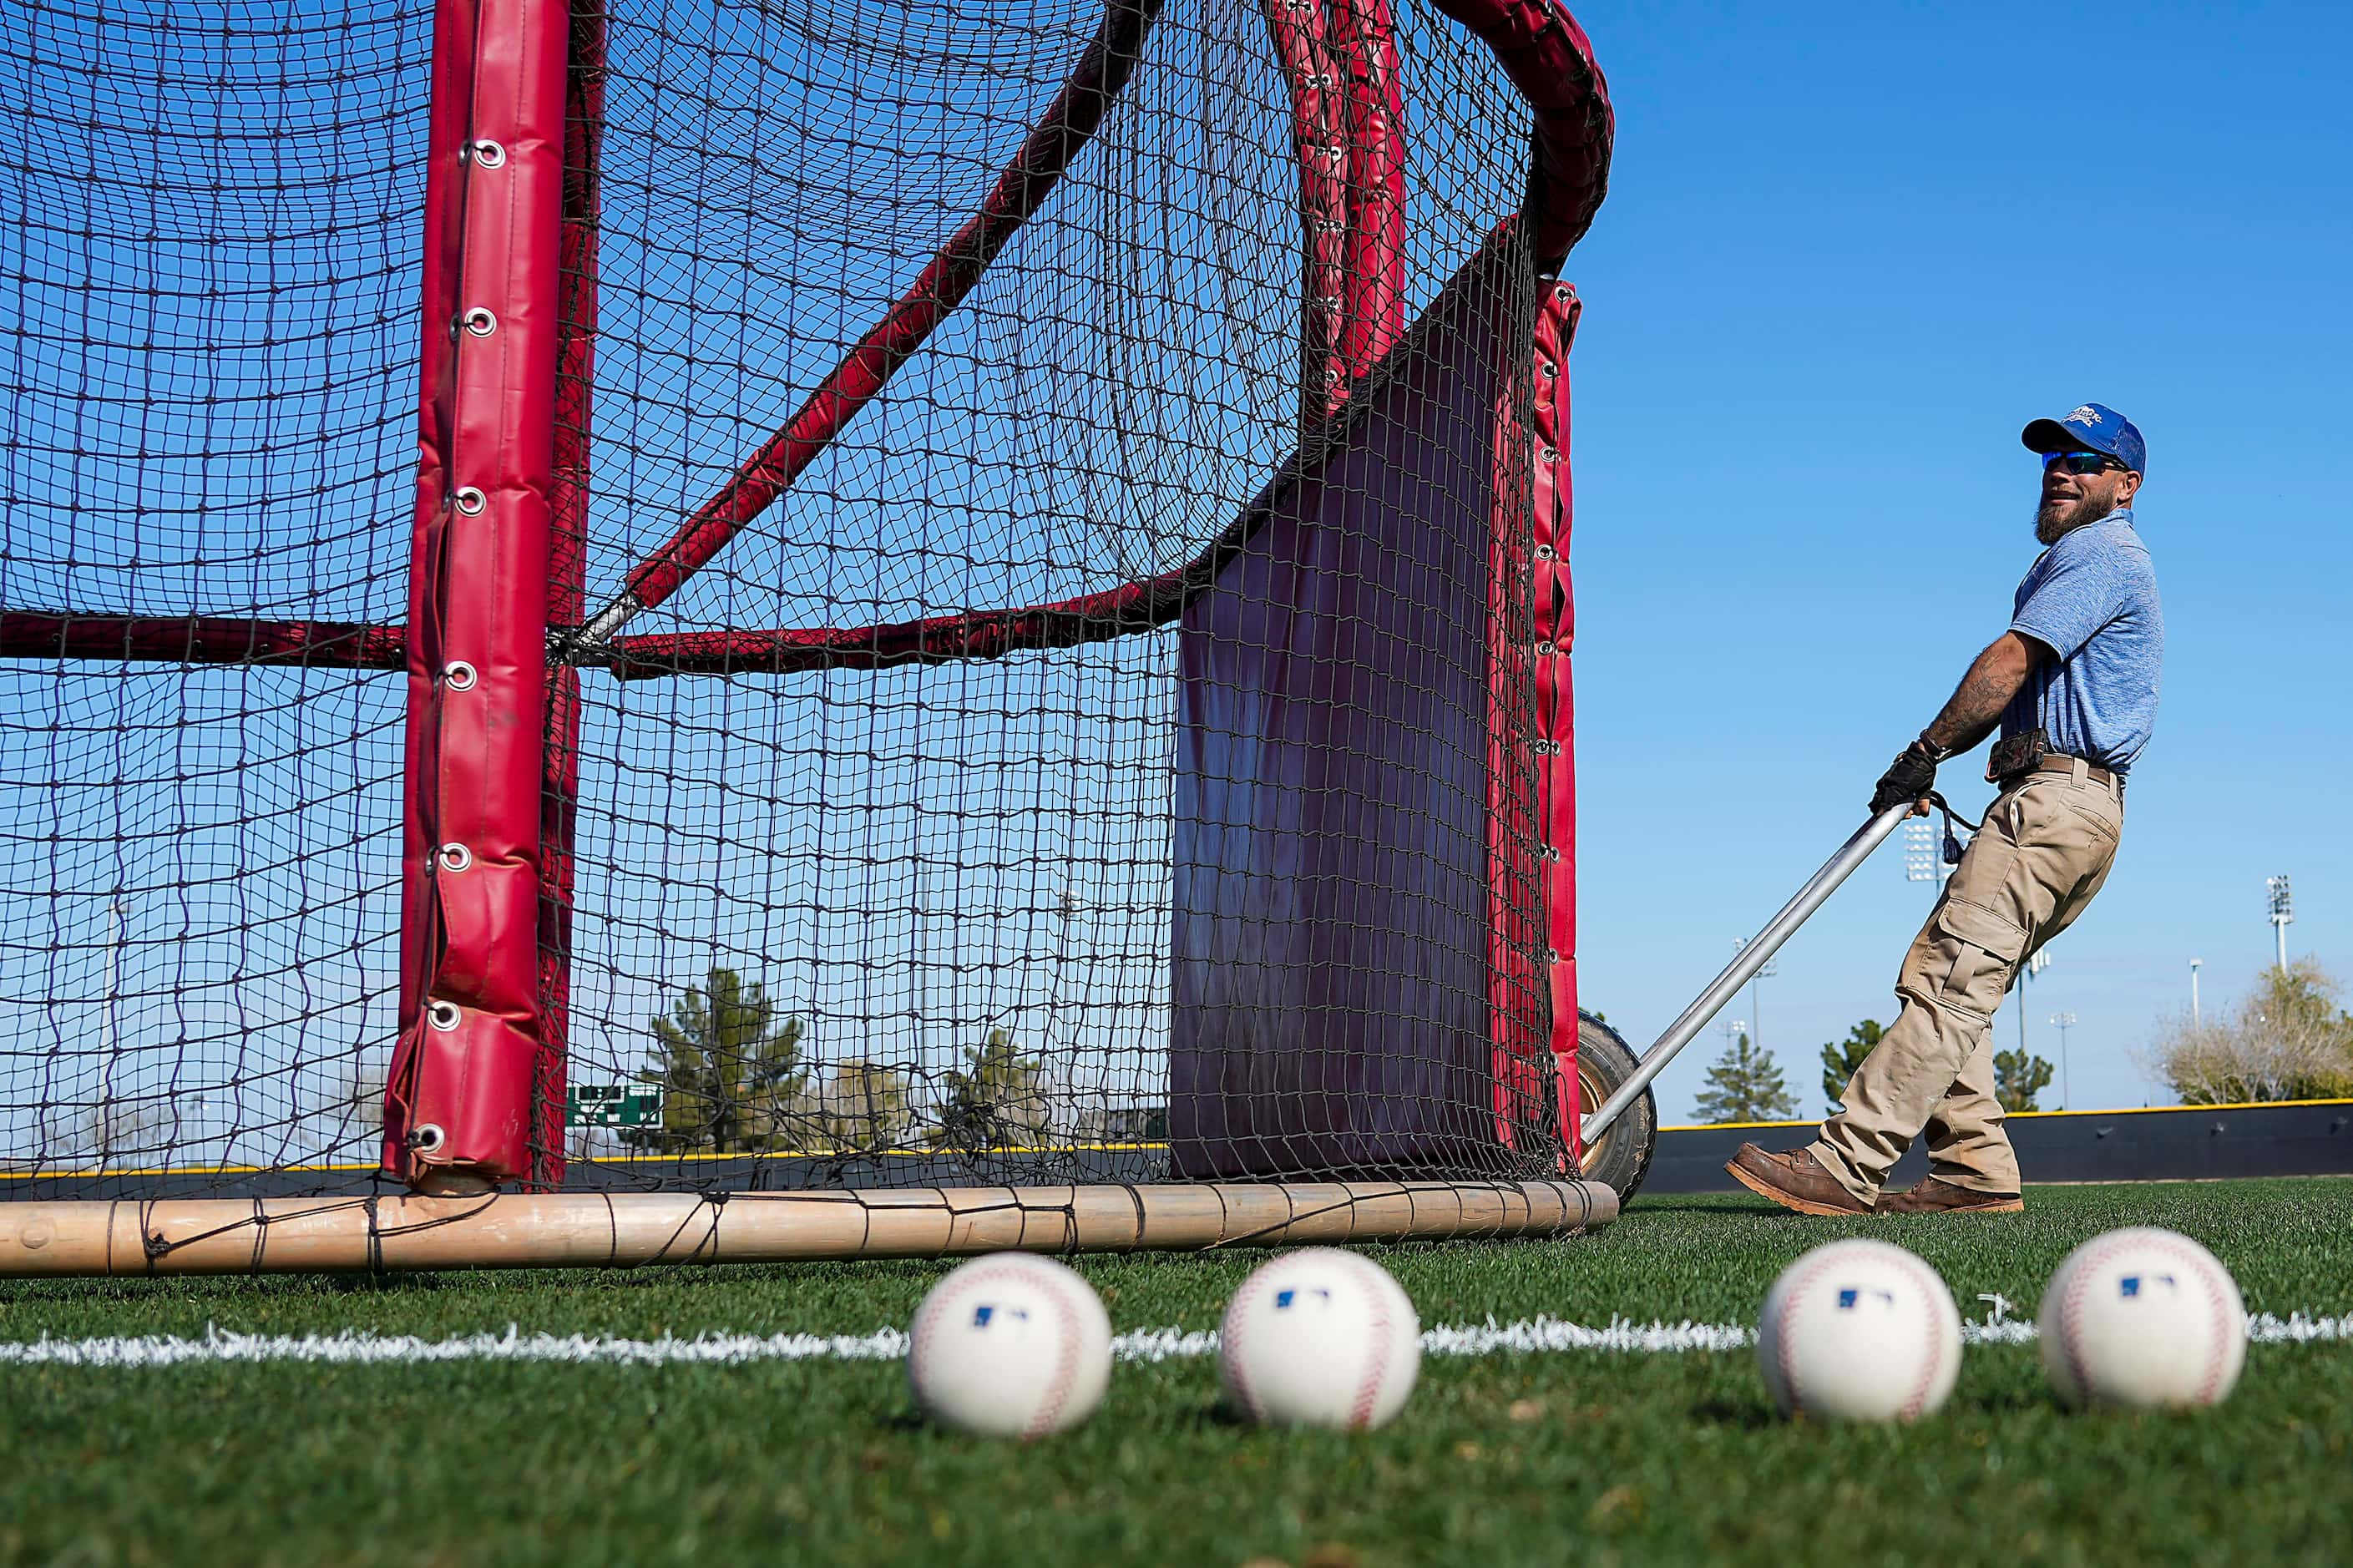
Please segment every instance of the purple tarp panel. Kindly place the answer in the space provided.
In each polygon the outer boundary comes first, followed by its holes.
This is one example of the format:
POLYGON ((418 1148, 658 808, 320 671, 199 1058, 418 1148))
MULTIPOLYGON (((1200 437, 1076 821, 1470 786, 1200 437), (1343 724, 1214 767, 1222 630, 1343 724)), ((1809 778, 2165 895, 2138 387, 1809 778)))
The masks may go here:
POLYGON ((1194 1177, 1493 1163, 1496 1159, 1488 927, 1489 574, 1498 364, 1516 363, 1507 247, 1490 247, 1432 308, 1340 443, 1276 501, 1275 514, 1182 617, 1183 693, 1174 810, 1174 956, 1170 1128, 1176 1173, 1194 1177))

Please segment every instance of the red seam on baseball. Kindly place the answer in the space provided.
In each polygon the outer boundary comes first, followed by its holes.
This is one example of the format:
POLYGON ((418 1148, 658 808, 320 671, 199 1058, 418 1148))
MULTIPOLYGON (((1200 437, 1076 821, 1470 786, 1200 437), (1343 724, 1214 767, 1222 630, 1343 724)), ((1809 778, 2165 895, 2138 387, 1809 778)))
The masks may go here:
POLYGON ((2093 1264, 2104 1255, 2101 1244, 2095 1241, 2091 1251, 2078 1258, 2061 1300, 2059 1321, 2061 1349, 2079 1402, 2093 1403, 2094 1393, 2084 1364, 2079 1316, 2082 1303, 2088 1291, 2093 1264))
POLYGON ((1055 1370, 1047 1393, 1025 1434, 1033 1438, 1051 1430, 1074 1386, 1082 1330, 1077 1304, 1060 1277, 1050 1274, 1033 1276, 1052 1299, 1062 1318, 1060 1342, 1055 1370))
POLYGON ((2209 1336, 2207 1364, 2200 1384, 2200 1404, 2211 1405, 2218 1398, 2227 1341, 2227 1325, 2231 1316, 2226 1300, 2214 1276, 2221 1270, 2220 1263, 2201 1249, 2194 1250, 2184 1247, 2174 1237, 2167 1236, 2149 1238, 2159 1247, 2201 1273, 2213 1313, 2212 1331, 2209 1336))
MULTIPOLYGON (((1913 1277, 1916 1287, 1920 1289, 1934 1328, 1941 1330, 1941 1315, 1934 1310, 1940 1298, 1949 1293, 1943 1281, 1925 1262, 1907 1251, 1898 1249, 1902 1265, 1913 1277)), ((1917 1419, 1924 1409, 1928 1392, 1943 1364, 1945 1347, 1941 1331, 1931 1332, 1932 1353, 1900 1413, 1900 1418, 1908 1421, 1917 1419)))
POLYGON ((1792 1305, 1820 1275, 1831 1268, 1835 1259, 1826 1247, 1817 1253, 1815 1261, 1801 1273, 1784 1295, 1775 1319, 1776 1360, 1780 1369, 1783 1389, 1792 1409, 1804 1410, 1804 1401, 1799 1395, 1796 1368, 1791 1358, 1791 1343, 1788 1322, 1792 1305))
POLYGON ((1247 1319, 1246 1303, 1253 1300, 1265 1290, 1264 1271, 1274 1265, 1269 1263, 1252 1273, 1237 1291, 1221 1323, 1220 1359, 1228 1373, 1229 1385, 1241 1400, 1246 1413, 1254 1420, 1264 1421, 1265 1410, 1250 1381, 1245 1364, 1238 1353, 1244 1336, 1241 1331, 1247 1319))
POLYGON ((1364 1429, 1370 1425, 1371 1414, 1385 1376, 1388 1352, 1394 1327, 1388 1307, 1388 1290, 1378 1288, 1386 1279, 1386 1272, 1355 1254, 1342 1254, 1357 1271, 1360 1286, 1369 1292, 1373 1312, 1371 1358, 1361 1379, 1351 1411, 1351 1425, 1354 1429, 1364 1429), (1379 1282, 1370 1277, 1375 1271, 1384 1275, 1379 1282))

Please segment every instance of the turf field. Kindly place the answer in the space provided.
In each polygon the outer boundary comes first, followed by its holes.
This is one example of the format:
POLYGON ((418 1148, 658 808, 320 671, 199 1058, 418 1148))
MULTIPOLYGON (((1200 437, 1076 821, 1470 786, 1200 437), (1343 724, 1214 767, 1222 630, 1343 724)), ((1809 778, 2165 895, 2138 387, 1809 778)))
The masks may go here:
MULTIPOLYGON (((339 1283, 299 1279, 0 1286, 0 1560, 75 1563, 1286 1563, 1779 1562, 2340 1562, 2352 1546, 2353 1181, 2036 1189, 2026 1215, 1836 1222, 1789 1217, 1748 1198, 1642 1200, 1606 1236, 1565 1243, 1377 1248, 1430 1325, 1497 1325, 1424 1361, 1421 1384, 1397 1426, 1366 1436, 1255 1432, 1218 1413, 1214 1363, 1176 1334, 1133 1341, 1104 1407, 1083 1431, 1029 1447, 946 1436, 916 1422, 882 1330, 903 1324, 939 1265, 805 1266, 720 1271, 453 1276, 339 1283), (1723 1348, 1780 1268, 1812 1244, 1843 1234, 1881 1235, 1917 1250, 1947 1277, 1968 1321, 2031 1319, 2044 1280, 2067 1249, 2103 1228, 2164 1223, 2205 1241, 2238 1276, 2252 1312, 2294 1321, 2257 1340, 2234 1399, 2205 1415, 2068 1415, 2048 1395, 2035 1347, 1999 1330, 1970 1344, 1952 1402, 1918 1427, 1893 1432, 1791 1426, 1775 1418, 1746 1348, 1723 1348), (140 1336, 176 1336, 179 1365, 90 1364, 158 1352, 140 1336), (297 1353, 409 1358, 365 1362, 271 1359, 297 1353)), ((1120 1331, 1208 1331, 1253 1258, 1241 1254, 1083 1261, 1120 1331)))

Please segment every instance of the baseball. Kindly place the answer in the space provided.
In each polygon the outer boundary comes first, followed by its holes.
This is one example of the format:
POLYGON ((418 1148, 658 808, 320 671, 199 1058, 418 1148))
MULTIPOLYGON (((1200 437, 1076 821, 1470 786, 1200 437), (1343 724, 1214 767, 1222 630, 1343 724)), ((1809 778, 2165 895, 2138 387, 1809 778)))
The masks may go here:
POLYGON ((1312 1247, 1278 1258, 1255 1270, 1234 1295, 1223 1317, 1220 1333, 1220 1377, 1227 1399, 1236 1411, 1259 1423, 1367 1430, 1396 1417, 1416 1384, 1420 1358, 1419 1325, 1410 1300, 1386 1269, 1353 1252, 1312 1247))
POLYGON ((1785 1415, 1857 1422, 1912 1421, 1940 1407, 1954 1385, 1961 1355, 1959 1316, 1949 1290, 1937 1274, 1911 1252, 1884 1241, 1852 1237, 1815 1247, 1787 1268, 1767 1293, 1757 1345, 1763 1375, 1775 1402, 1785 1415))
POLYGON ((2153 1227, 2132 1227, 2105 1233, 2073 1250, 2052 1277, 2039 1309, 2038 1326, 2045 1367, 2062 1399, 2067 1405, 2108 1404, 2136 1407, 2211 1405, 2227 1396, 2240 1375, 2246 1350, 2246 1314, 2234 1279, 2205 1247, 2175 1231, 2153 1227))
POLYGON ((1111 1330, 1107 1314, 1094 1290, 1071 1268, 1050 1259, 1019 1252, 975 1258, 939 1280, 920 1304, 911 1328, 906 1366, 913 1394, 927 1415, 943 1425, 969 1433, 1033 1438, 1071 1428, 1086 1420, 1103 1397, 1111 1370, 1111 1330))

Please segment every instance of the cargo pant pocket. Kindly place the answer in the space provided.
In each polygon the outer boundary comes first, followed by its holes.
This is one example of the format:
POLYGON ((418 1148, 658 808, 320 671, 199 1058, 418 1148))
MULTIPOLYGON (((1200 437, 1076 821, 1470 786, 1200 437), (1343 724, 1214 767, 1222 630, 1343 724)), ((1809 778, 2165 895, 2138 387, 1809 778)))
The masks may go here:
POLYGON ((1944 1005, 1988 1018, 1996 1011, 2028 944, 2029 933, 2008 917, 1984 906, 1948 900, 1938 910, 1932 923, 1933 936, 1927 946, 1924 988, 1944 1005))

